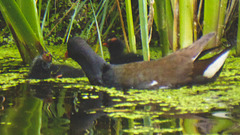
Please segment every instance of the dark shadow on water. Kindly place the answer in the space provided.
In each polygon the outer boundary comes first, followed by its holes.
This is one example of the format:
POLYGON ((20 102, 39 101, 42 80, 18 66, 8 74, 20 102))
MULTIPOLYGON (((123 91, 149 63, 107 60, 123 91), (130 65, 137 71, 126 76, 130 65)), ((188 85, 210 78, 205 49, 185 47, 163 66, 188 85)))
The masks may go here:
POLYGON ((100 91, 92 87, 84 89, 80 88, 64 88, 66 84, 49 82, 42 81, 34 84, 26 83, 12 87, 5 91, 0 91, 0 134, 11 134, 17 130, 20 134, 24 133, 33 134, 67 134, 75 135, 90 134, 157 134, 211 134, 215 133, 220 134, 240 134, 239 122, 240 110, 240 106, 233 106, 228 109, 212 109, 211 112, 193 113, 182 113, 174 108, 170 108, 166 110, 157 103, 151 103, 143 105, 139 104, 134 106, 118 106, 125 103, 124 99, 120 100, 118 97, 110 96, 108 92, 100 91))

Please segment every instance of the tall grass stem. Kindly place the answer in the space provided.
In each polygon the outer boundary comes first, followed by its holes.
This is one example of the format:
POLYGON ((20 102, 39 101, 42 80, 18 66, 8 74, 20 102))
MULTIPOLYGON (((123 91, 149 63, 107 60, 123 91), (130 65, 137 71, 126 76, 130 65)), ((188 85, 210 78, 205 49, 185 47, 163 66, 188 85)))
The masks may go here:
POLYGON ((147 15, 147 0, 138 0, 139 2, 139 10, 140 22, 141 38, 142 43, 143 55, 144 61, 149 61, 150 59, 150 54, 148 42, 148 25, 147 21, 148 23, 147 18, 148 18, 147 15))
POLYGON ((129 44, 130 48, 130 52, 136 53, 136 41, 134 29, 133 18, 132 14, 132 10, 131 1, 129 0, 125 0, 126 10, 127 19, 128 33, 129 44))

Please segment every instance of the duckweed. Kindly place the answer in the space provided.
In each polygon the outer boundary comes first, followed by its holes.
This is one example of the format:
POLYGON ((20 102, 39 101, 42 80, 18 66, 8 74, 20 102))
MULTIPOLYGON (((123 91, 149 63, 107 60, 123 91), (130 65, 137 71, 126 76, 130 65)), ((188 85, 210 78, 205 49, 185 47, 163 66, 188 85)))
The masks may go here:
MULTIPOLYGON (((94 91, 97 92, 104 92, 114 99, 115 105, 104 109, 110 117, 123 118, 137 119, 149 114, 150 112, 143 109, 144 106, 151 106, 151 114, 162 115, 171 115, 193 113, 201 113, 208 112, 214 109, 227 109, 240 103, 240 58, 234 58, 232 57, 227 59, 222 72, 216 82, 204 85, 185 86, 178 89, 141 90, 131 89, 125 92, 121 90, 117 90, 116 88, 108 88, 106 87, 89 85, 88 79, 86 77, 78 78, 67 78, 57 79, 53 78, 40 80, 38 79, 26 79, 29 70, 29 66, 22 65, 20 56, 15 48, 8 48, 1 47, 3 53, 0 54, 0 91, 5 90, 23 83, 36 84, 43 82, 50 83, 54 83, 60 85, 64 89, 70 90, 71 89, 88 92, 94 91), (7 51, 3 50, 7 49, 7 51)), ((138 129, 144 132, 143 130, 155 132, 160 132, 164 133, 169 132, 180 131, 181 129, 144 129, 143 127, 123 131, 127 133, 137 133, 138 129)), ((58 63, 62 63, 60 59, 62 54, 53 49, 50 49, 57 55, 54 62, 58 63)), ((85 99, 98 99, 99 95, 83 95, 81 96, 85 99)), ((70 64, 76 67, 80 66, 71 60, 68 60, 64 63, 70 64)))

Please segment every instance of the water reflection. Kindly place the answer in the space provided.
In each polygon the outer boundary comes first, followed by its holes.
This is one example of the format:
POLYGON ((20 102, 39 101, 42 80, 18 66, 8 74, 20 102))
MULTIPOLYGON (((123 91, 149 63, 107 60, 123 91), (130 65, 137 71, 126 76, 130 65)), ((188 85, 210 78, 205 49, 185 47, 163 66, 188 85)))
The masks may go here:
POLYGON ((2 95, 0 97, 0 110, 4 110, 4 108, 3 103, 4 103, 6 98, 2 95))
MULTIPOLYGON (((184 128, 183 133, 190 134, 224 134, 235 133, 231 131, 231 128, 233 128, 234 122, 230 119, 215 117, 210 114, 199 114, 197 115, 188 115, 188 117, 184 119, 181 118, 181 126, 184 128)), ((239 131, 236 132, 239 133, 239 131)))
POLYGON ((117 100, 117 97, 111 96, 106 92, 100 91, 92 87, 87 89, 75 88, 65 88, 63 83, 55 83, 43 81, 35 84, 26 83, 13 87, 6 91, 0 91, 0 104, 1 108, 0 115, 0 134, 35 134, 33 135, 42 134, 69 134, 73 135, 92 134, 211 134, 215 133, 222 134, 240 134, 239 127, 239 106, 233 106, 228 109, 216 110, 212 110, 212 113, 183 113, 181 114, 174 108, 165 109, 169 107, 167 107, 158 103, 140 104, 133 106, 129 103, 127 106, 125 99, 117 100))

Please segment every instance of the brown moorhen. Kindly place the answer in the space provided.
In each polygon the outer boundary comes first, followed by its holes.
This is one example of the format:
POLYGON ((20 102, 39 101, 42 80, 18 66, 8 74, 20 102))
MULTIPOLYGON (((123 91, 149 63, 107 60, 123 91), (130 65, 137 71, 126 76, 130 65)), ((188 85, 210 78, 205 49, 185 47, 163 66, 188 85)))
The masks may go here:
POLYGON ((108 50, 110 54, 110 63, 113 64, 122 64, 134 62, 139 61, 143 61, 143 56, 141 55, 136 54, 132 53, 126 53, 124 52, 125 46, 125 44, 119 39, 115 37, 108 39, 103 45, 109 48, 108 49, 108 50))
POLYGON ((33 61, 30 72, 28 76, 31 79, 43 79, 52 78, 71 78, 82 77, 84 76, 84 72, 80 69, 74 68, 66 65, 52 64, 52 55, 48 52, 43 52, 42 54, 36 57, 33 61))
POLYGON ((230 50, 228 47, 218 54, 210 58, 204 60, 200 60, 198 56, 201 56, 201 53, 206 45, 215 34, 213 33, 209 33, 198 40, 191 45, 183 49, 177 51, 161 59, 150 61, 138 62, 128 63, 130 64, 113 65, 109 64, 96 54, 86 42, 86 41, 79 37, 72 38, 68 43, 67 50, 69 58, 70 57, 81 65, 87 76, 91 84, 96 85, 101 85, 111 87, 124 88, 147 89, 170 88, 178 87, 184 85, 200 84, 214 81, 219 75, 230 50))

